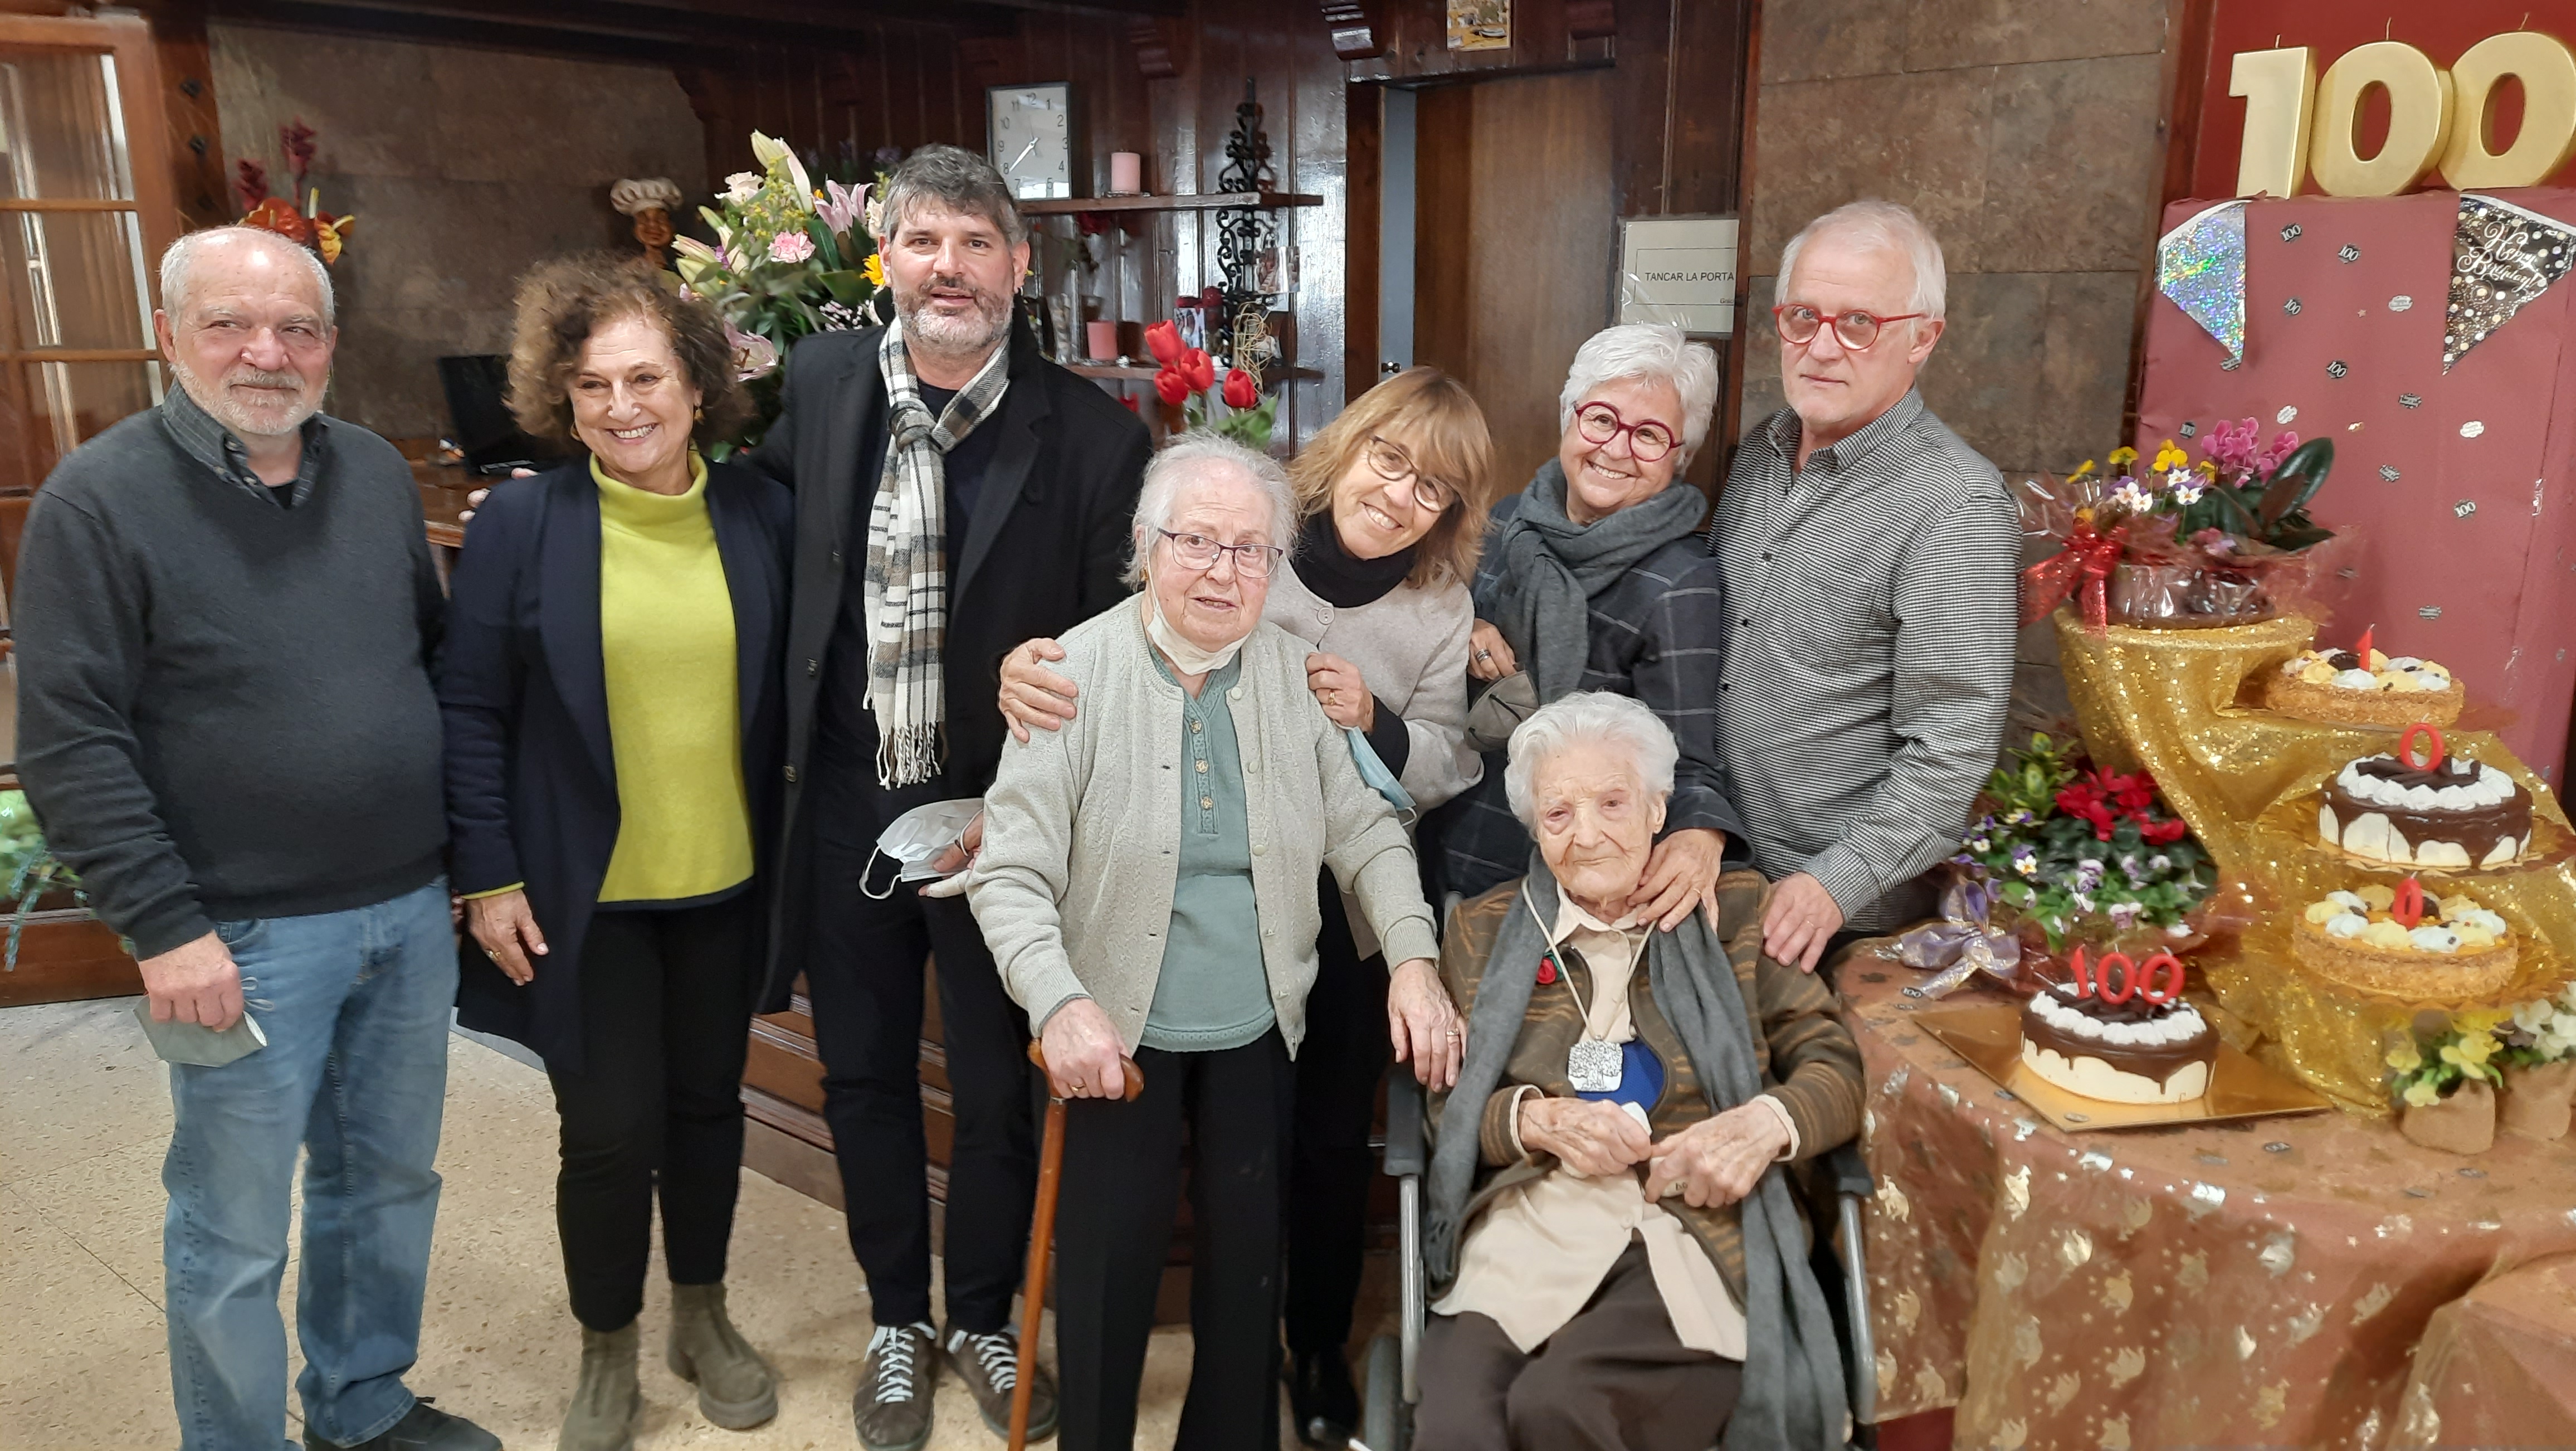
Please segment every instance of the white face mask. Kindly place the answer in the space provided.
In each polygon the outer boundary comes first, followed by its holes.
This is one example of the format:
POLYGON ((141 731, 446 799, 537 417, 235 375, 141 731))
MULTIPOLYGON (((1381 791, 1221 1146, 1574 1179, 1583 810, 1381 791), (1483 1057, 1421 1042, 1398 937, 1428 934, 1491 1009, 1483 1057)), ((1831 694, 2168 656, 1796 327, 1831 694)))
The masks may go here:
POLYGON ((1235 658, 1249 633, 1213 651, 1205 649, 1190 641, 1168 622, 1160 608, 1159 596, 1154 592, 1149 579, 1145 593, 1147 602, 1145 627, 1149 640, 1167 659, 1177 673, 1184 675, 1202 675, 1225 666, 1235 658))

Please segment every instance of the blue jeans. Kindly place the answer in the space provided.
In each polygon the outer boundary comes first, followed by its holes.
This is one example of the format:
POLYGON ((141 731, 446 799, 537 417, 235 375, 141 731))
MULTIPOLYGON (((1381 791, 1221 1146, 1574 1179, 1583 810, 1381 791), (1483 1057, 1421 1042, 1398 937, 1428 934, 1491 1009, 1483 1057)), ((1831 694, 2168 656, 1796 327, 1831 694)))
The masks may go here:
POLYGON ((285 1441, 286 1342, 278 1307, 290 1220, 290 1191, 299 1144, 307 1150, 298 1330, 307 1363, 297 1383, 308 1428, 336 1444, 362 1443, 395 1425, 415 1402, 401 1378, 414 1362, 440 1180, 433 1167, 443 1112, 450 1014, 458 974, 445 879, 369 907, 322 914, 217 923, 268 1046, 221 1068, 171 1065, 175 1126, 162 1177, 169 1197, 165 1236, 167 1326, 175 1402, 185 1448, 273 1451, 285 1441))

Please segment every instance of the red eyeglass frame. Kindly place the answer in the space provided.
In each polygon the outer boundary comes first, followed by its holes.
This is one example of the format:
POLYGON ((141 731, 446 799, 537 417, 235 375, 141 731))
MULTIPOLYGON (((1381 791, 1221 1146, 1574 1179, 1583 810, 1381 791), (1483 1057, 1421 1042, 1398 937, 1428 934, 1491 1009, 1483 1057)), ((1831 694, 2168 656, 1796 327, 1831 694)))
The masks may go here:
MULTIPOLYGON (((1874 347, 1879 338, 1875 334, 1867 344, 1855 346, 1842 338, 1837 325, 1841 318, 1855 313, 1873 318, 1883 328, 1893 322, 1922 319, 1931 315, 1927 313, 1906 314, 1881 317, 1861 309, 1848 309, 1843 312, 1830 314, 1816 312, 1819 331, 1803 341, 1791 342, 1793 346, 1806 347, 1816 336, 1830 329, 1834 332, 1838 342, 1846 351, 1861 352, 1874 347)), ((1771 309, 1776 331, 1780 331, 1784 341, 1788 341, 1780 325, 1781 314, 1793 307, 1803 308, 1812 312, 1817 311, 1807 304, 1778 304, 1771 309)))

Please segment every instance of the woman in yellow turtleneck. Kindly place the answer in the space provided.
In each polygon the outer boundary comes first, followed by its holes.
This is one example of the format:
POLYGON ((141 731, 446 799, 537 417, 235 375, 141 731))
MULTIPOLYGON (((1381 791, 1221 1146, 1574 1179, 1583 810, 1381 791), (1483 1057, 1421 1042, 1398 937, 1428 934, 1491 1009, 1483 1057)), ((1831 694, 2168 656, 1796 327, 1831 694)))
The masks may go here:
POLYGON ((703 302, 678 297, 633 263, 598 256, 542 264, 521 283, 511 402, 529 433, 578 441, 588 459, 495 491, 474 518, 454 576, 440 670, 455 888, 467 897, 470 934, 458 998, 463 1023, 525 1042, 546 1060, 563 1126, 556 1209, 584 1356, 559 1443, 567 1451, 619 1451, 642 1404, 636 1366, 656 1188, 674 1301, 668 1358, 697 1387, 700 1410, 718 1425, 742 1430, 775 1414, 775 1375, 730 1323, 723 1284, 744 1128, 738 1090, 762 960, 762 869, 781 769, 780 646, 793 509, 783 487, 744 469, 703 461, 692 435, 719 436, 744 410, 721 324, 703 302))

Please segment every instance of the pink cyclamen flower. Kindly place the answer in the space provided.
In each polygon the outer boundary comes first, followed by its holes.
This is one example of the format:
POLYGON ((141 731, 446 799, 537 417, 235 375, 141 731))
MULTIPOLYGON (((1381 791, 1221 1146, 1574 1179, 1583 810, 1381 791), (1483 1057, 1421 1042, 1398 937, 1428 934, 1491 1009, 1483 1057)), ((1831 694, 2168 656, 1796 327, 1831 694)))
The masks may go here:
POLYGON ((816 252, 812 239, 802 232, 785 232, 775 237, 768 248, 771 261, 793 264, 809 260, 816 252))
POLYGON ((727 321, 725 330, 738 380, 745 382, 764 376, 778 367, 780 360, 778 349, 769 339, 743 331, 727 321))

